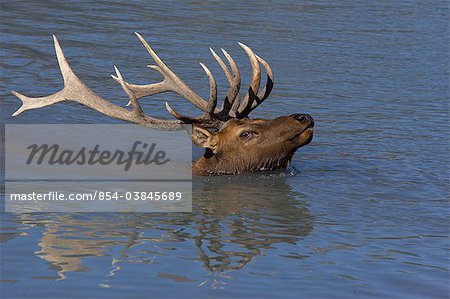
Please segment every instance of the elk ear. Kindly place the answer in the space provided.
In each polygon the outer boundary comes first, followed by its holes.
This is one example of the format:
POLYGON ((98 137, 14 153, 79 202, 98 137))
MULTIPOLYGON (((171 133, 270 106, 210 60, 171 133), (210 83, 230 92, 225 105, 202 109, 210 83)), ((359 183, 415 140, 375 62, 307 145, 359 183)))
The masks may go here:
POLYGON ((201 147, 207 148, 211 148, 213 151, 217 146, 218 142, 218 138, 216 134, 216 133, 208 131, 209 130, 194 125, 193 127, 192 138, 193 143, 201 147))

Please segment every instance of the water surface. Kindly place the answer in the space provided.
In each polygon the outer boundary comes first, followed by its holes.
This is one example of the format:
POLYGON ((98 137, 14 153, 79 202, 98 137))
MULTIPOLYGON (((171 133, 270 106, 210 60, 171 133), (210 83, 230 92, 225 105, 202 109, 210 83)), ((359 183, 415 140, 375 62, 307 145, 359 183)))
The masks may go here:
MULTIPOLYGON (((159 77, 144 66, 152 61, 133 34, 137 30, 149 41, 164 60, 201 95, 208 95, 208 82, 197 62, 202 60, 216 73, 222 96, 227 82, 209 53, 208 46, 227 49, 240 65, 245 85, 249 78, 249 62, 236 42, 245 42, 270 63, 275 73, 275 88, 270 98, 254 112, 255 116, 269 118, 296 112, 313 114, 316 122, 314 141, 295 155, 293 163, 297 174, 282 173, 194 179, 194 212, 175 214, 2 214, 1 249, 2 295, 11 298, 95 298, 144 297, 203 298, 245 297, 262 298, 335 297, 448 298, 449 263, 448 248, 449 149, 448 136, 448 3, 444 1, 317 1, 303 2, 286 0, 261 2, 243 1, 51 1, 1 1, 1 113, 3 123, 118 123, 80 105, 65 103, 25 113, 16 118, 9 117, 19 106, 19 101, 8 92, 13 89, 37 97, 60 89, 62 83, 52 47, 51 33, 57 35, 74 69, 83 81, 98 93, 123 105, 126 99, 120 87, 109 77, 116 63, 128 80, 137 83, 155 82, 159 77)), ((167 116, 163 104, 166 99, 186 114, 197 112, 176 95, 163 94, 144 101, 144 109, 153 116, 167 116)))

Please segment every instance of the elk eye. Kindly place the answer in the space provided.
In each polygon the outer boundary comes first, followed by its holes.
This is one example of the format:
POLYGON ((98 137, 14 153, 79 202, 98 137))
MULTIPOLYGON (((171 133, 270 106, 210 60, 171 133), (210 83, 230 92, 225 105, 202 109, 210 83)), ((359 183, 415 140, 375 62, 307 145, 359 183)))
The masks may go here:
POLYGON ((254 136, 255 134, 254 132, 246 131, 245 131, 241 133, 240 136, 241 139, 248 139, 254 136))

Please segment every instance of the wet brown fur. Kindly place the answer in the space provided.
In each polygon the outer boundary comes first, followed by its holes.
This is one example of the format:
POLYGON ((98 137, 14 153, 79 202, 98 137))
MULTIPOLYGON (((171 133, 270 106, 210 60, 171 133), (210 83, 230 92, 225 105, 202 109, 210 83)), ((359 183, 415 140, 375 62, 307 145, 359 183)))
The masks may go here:
POLYGON ((284 169, 290 164, 293 155, 297 149, 311 142, 313 135, 313 128, 314 122, 310 116, 304 121, 298 121, 298 114, 279 117, 272 120, 258 119, 251 120, 247 118, 238 120, 233 118, 219 132, 213 132, 194 126, 193 139, 194 143, 206 148, 204 155, 193 164, 193 173, 199 175, 238 174, 240 173, 284 169), (252 137, 242 138, 242 132, 250 132, 252 137))

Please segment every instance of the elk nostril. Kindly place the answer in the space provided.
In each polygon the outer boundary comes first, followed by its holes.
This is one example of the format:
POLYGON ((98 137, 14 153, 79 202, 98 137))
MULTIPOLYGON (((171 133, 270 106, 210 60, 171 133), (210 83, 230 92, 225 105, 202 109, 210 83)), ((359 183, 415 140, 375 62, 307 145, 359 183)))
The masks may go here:
POLYGON ((294 119, 295 119, 301 122, 305 122, 308 118, 307 115, 301 114, 295 114, 293 115, 292 115, 294 119))

